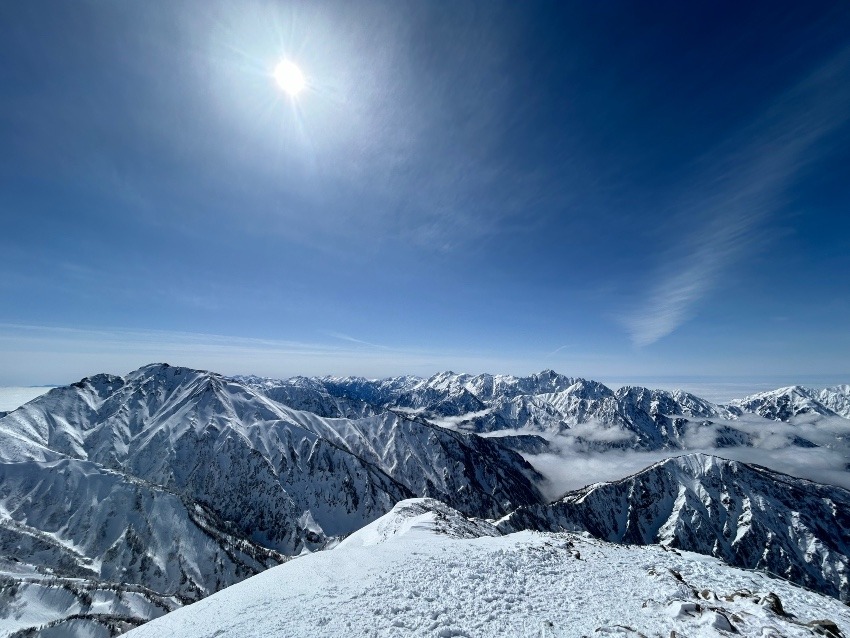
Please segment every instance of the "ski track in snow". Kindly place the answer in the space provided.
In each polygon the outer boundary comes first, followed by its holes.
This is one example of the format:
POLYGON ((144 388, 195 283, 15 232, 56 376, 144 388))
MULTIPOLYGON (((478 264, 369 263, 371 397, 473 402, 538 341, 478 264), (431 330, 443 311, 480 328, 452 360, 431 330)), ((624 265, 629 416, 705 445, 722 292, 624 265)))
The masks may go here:
POLYGON ((813 636, 812 631, 801 623, 828 618, 846 632, 850 625, 850 609, 837 602, 760 574, 727 567, 712 558, 653 547, 617 546, 575 535, 522 532, 505 537, 456 540, 415 529, 402 536, 373 546, 345 546, 296 559, 130 632, 127 638, 162 638, 180 636, 250 638, 271 637, 365 636, 374 637, 407 636, 449 637, 630 635, 663 636, 720 636, 727 620, 742 636, 813 636), (785 612, 796 615, 796 621, 779 615, 757 600, 771 592, 778 594, 785 612), (745 589, 756 594, 727 601, 723 597, 745 589))

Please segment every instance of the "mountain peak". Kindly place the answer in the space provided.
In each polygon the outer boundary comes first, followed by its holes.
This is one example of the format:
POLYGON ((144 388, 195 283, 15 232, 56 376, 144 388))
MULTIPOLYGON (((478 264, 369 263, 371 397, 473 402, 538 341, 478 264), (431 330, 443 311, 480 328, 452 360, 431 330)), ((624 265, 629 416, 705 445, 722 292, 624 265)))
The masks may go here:
MULTIPOLYGON (((728 406, 748 412, 753 412, 768 419, 780 421, 787 421, 793 417, 803 414, 815 414, 832 416, 837 414, 834 410, 821 402, 819 392, 810 390, 798 385, 794 385, 758 393, 730 402, 728 406)), ((839 411, 846 407, 850 407, 850 402, 843 397, 832 395, 828 392, 823 391, 822 397, 827 403, 834 404, 839 411)))
POLYGON ((429 498, 415 498, 400 501, 385 515, 353 533, 340 543, 338 549, 367 546, 386 542, 401 537, 417 537, 423 535, 437 534, 455 538, 476 538, 484 536, 501 536, 500 532, 488 522, 463 516, 460 512, 435 499, 429 498))
POLYGON ((160 376, 178 377, 188 375, 221 376, 215 373, 205 370, 197 369, 181 366, 176 366, 163 362, 153 363, 142 366, 126 375, 127 379, 133 379, 160 376))
POLYGON ((736 468, 740 465, 739 462, 714 455, 697 452, 668 458, 650 467, 661 466, 671 468, 679 468, 691 473, 695 476, 706 475, 718 470, 728 468, 736 468))

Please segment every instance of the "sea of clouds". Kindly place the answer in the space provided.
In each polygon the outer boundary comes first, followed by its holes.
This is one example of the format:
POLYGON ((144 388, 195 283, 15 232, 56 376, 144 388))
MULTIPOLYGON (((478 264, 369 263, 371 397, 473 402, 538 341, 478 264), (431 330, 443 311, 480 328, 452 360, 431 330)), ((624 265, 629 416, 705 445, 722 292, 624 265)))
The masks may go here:
POLYGON ((9 386, 7 387, 0 387, 0 412, 9 412, 47 392, 53 387, 51 386, 9 386))
MULTIPOLYGON (((682 448, 653 451, 638 451, 627 448, 634 435, 620 427, 592 422, 581 424, 556 435, 538 434, 549 441, 549 453, 523 455, 548 481, 544 487, 545 495, 553 500, 566 492, 597 482, 617 480, 635 473, 662 459, 689 453, 698 452, 762 466, 797 477, 850 489, 850 420, 838 417, 825 417, 817 415, 802 415, 787 423, 768 420, 755 415, 746 415, 738 420, 718 420, 695 427, 684 437, 682 448), (725 428, 737 430, 751 443, 747 446, 716 447, 718 431, 725 428), (620 446, 613 449, 599 450, 607 446, 620 446)), ((491 435, 530 434, 526 431, 508 432, 502 431, 491 435)))

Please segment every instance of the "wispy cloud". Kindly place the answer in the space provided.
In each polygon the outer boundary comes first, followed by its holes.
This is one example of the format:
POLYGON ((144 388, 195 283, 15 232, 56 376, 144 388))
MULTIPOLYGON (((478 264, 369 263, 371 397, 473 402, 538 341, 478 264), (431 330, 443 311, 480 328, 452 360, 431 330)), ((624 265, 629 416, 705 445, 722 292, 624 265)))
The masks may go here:
POLYGON ((637 307, 622 319, 634 344, 640 347, 649 345, 672 333, 695 314, 697 304, 717 287, 724 273, 757 247, 756 233, 783 204, 787 187, 803 169, 817 160, 821 152, 816 145, 847 121, 850 110, 850 90, 843 79, 850 70, 850 52, 848 48, 780 97, 757 121, 712 153, 697 185, 677 208, 682 219, 694 220, 693 231, 677 243, 676 248, 664 252, 653 283, 637 307))
POLYGON ((373 348, 384 350, 390 350, 388 346, 377 344, 367 341, 355 338, 346 334, 337 332, 327 332, 328 336, 351 343, 367 346, 373 348))
POLYGON ((569 345, 563 345, 546 354, 545 357, 548 358, 553 356, 565 350, 571 349, 573 347, 569 345))

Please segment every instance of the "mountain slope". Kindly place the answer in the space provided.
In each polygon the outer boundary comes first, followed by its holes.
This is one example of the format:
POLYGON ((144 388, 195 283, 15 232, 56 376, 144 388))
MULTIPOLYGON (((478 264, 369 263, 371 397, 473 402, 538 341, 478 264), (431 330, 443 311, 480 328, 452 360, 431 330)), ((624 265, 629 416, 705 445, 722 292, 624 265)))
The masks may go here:
POLYGON ((586 530, 596 537, 612 542, 646 545, 655 543, 714 556, 738 566, 769 571, 794 582, 848 601, 850 593, 850 493, 837 487, 821 485, 742 463, 699 454, 694 454, 665 460, 623 480, 593 485, 571 493, 551 505, 523 507, 500 521, 497 526, 503 531, 530 529, 545 531, 586 530))
POLYGON ((57 623, 57 630, 73 615, 77 636, 111 627, 127 629, 184 604, 192 602, 286 560, 284 556, 247 539, 207 507, 150 484, 75 458, 48 462, 27 461, 0 464, 0 556, 7 569, 0 569, 0 610, 14 610, 14 614, 0 614, 0 628, 23 630, 49 622, 57 623))
MULTIPOLYGON (((358 378, 289 379, 229 378, 213 373, 155 363, 124 376, 98 375, 53 391, 0 418, 0 564, 30 565, 28 575, 9 575, 0 614, 18 613, 19 629, 38 624, 25 610, 40 596, 52 601, 42 615, 62 632, 66 622, 101 627, 144 621, 168 607, 198 599, 297 554, 325 547, 339 537, 367 528, 400 501, 415 496, 435 498, 466 516, 500 519, 500 529, 586 529, 611 541, 686 547, 741 565, 775 571, 802 584, 847 598, 847 494, 756 468, 698 461, 682 467, 660 464, 622 482, 594 486, 552 505, 543 506, 543 477, 513 449, 554 458, 564 440, 572 454, 615 452, 616 459, 641 451, 781 444, 841 458, 845 385, 817 392, 795 387, 723 407, 686 393, 627 387, 614 391, 599 383, 546 371, 527 377, 441 373, 427 379, 407 376, 374 381, 358 378), (55 586, 30 579, 59 578, 110 600, 92 611, 85 607, 86 596, 60 596, 55 586), (136 588, 147 602, 132 606, 110 593, 120 582, 136 588), (821 428, 820 417, 839 425, 831 431, 821 428), (772 418, 789 418, 790 424, 777 424, 772 418), (102 614, 104 621, 77 615, 102 614)), ((404 510, 426 517, 412 526, 440 521, 441 530, 453 529, 457 519, 431 502, 404 510)), ((471 535, 482 535, 486 523, 460 524, 471 535)))
POLYGON ((189 600, 198 599, 231 583, 280 563, 285 557, 225 531, 215 517, 199 504, 186 501, 162 489, 98 467, 88 462, 66 459, 47 464, 32 462, 0 465, 0 552, 4 557, 51 567, 56 575, 144 585, 157 591, 189 600))
POLYGON ((115 583, 92 582, 81 579, 60 578, 35 572, 23 576, 22 572, 26 567, 13 563, 0 563, 0 609, 7 613, 0 615, 0 635, 16 638, 27 636, 114 636, 178 608, 181 604, 177 599, 160 595, 144 587, 115 583))
POLYGON ((822 389, 815 389, 811 388, 807 389, 807 393, 814 398, 824 406, 840 416, 844 418, 850 419, 850 384, 844 384, 822 389))
POLYGON ((841 603, 761 574, 728 567, 715 559, 661 548, 615 545, 571 534, 518 533, 494 538, 492 526, 470 520, 438 503, 419 500, 400 503, 388 514, 335 549, 301 557, 129 632, 128 638, 165 638, 190 635, 247 638, 275 635, 294 637, 353 636, 408 636, 488 638, 492 636, 589 636, 593 635, 662 636, 778 635, 811 637, 829 630, 846 632, 850 626, 850 610, 841 603))
POLYGON ((536 473, 522 458, 493 443, 447 431, 392 413, 356 419, 329 419, 280 405, 252 388, 212 373, 152 364, 122 378, 100 375, 54 391, 1 419, 0 426, 23 439, 18 457, 45 461, 62 455, 89 460, 171 489, 208 504, 258 542, 290 554, 298 553, 316 530, 298 526, 305 512, 329 535, 349 533, 388 511, 396 501, 416 494, 436 496, 474 515, 499 516, 520 504, 541 499, 531 482, 536 473))
MULTIPOLYGON (((29 564, 41 572, 79 581, 84 588, 107 592, 116 582, 150 589, 151 595, 173 599, 175 605, 197 600, 301 552, 323 547, 330 539, 359 529, 391 509, 395 502, 416 495, 437 496, 473 515, 500 517, 520 504, 543 500, 532 482, 541 477, 518 455, 494 443, 390 412, 365 417, 331 419, 283 406, 253 388, 212 373, 155 364, 122 377, 98 375, 52 391, 0 419, 0 557, 29 564)), ((101 607, 116 622, 140 622, 151 618, 151 606, 140 608, 136 616, 123 614, 119 599, 101 607)), ((96 622, 79 618, 80 606, 69 599, 62 617, 62 598, 45 616, 57 622, 96 622)), ((7 591, 35 591, 33 584, 12 576, 7 591)), ((20 627, 31 626, 38 619, 22 613, 20 627)))

